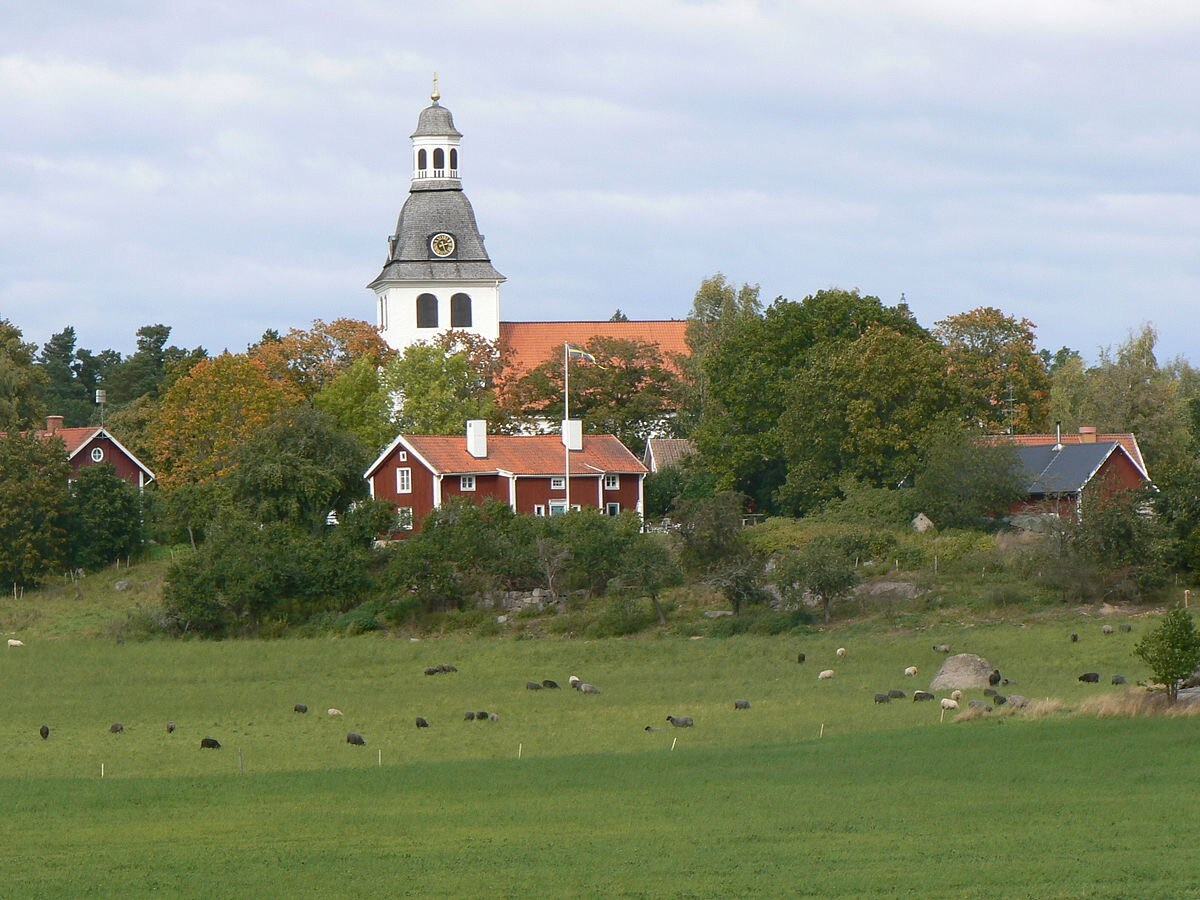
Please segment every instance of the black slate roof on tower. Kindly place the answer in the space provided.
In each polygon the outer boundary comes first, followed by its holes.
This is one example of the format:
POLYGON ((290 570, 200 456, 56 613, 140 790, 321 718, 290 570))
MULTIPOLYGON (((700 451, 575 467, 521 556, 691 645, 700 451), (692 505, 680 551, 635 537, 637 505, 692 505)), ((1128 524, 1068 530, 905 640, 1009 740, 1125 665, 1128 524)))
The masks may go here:
MULTIPOLYGON (((456 169, 445 168, 443 177, 413 178, 407 199, 400 213, 395 232, 389 240, 389 256, 380 274, 368 287, 373 288, 383 282, 445 280, 473 280, 502 281, 506 279, 491 264, 470 203, 463 191, 456 169), (439 233, 452 234, 455 245, 453 254, 440 259, 430 251, 430 238, 439 233)), ((432 104, 420 112, 414 137, 446 137, 449 143, 461 137, 454 125, 450 110, 440 106, 435 92, 432 104)))

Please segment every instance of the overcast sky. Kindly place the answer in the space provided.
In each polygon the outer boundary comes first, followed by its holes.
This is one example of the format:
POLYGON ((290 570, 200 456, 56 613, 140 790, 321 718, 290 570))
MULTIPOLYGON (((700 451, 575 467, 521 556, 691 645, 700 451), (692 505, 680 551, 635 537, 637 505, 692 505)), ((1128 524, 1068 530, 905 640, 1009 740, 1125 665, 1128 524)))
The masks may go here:
POLYGON ((1035 322, 1041 347, 1070 345, 1090 358, 1148 320, 1160 331, 1160 360, 1180 353, 1199 364, 1200 260, 1200 6, 1193 0, 1094 0, 755 2, 751 0, 490 0, 287 2, 119 0, 46 4, 0 1, 0 312, 36 343, 73 324, 83 347, 131 352, 139 325, 166 323, 176 344, 239 351, 263 333, 345 316, 374 320, 373 294, 363 287, 377 275, 410 181, 409 138, 437 71, 443 100, 463 134, 462 177, 494 264, 504 275, 502 319, 608 318, 617 307, 633 318, 683 318, 702 278, 720 270, 733 282, 760 283, 763 299, 797 299, 827 286, 855 288, 894 304, 903 293, 921 324, 986 304, 1035 322))

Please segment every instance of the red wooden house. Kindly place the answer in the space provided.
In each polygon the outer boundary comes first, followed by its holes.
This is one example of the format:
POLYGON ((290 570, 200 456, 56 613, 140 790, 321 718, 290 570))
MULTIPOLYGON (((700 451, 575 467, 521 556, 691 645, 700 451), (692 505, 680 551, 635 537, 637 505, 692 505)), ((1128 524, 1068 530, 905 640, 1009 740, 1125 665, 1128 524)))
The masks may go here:
POLYGON ((580 435, 577 427, 566 429, 572 445, 567 451, 560 434, 514 435, 488 435, 484 420, 468 421, 465 435, 399 435, 365 472, 372 497, 390 501, 397 506, 400 534, 418 530, 426 514, 453 498, 463 497, 479 503, 491 498, 508 504, 515 512, 536 515, 552 515, 589 506, 614 516, 627 509, 642 514, 645 466, 613 435, 580 435))
POLYGON ((63 427, 63 416, 47 416, 46 429, 33 432, 39 440, 60 439, 64 444, 73 476, 85 467, 109 462, 114 468, 117 475, 142 489, 155 478, 155 474, 104 428, 99 426, 75 427, 63 427))

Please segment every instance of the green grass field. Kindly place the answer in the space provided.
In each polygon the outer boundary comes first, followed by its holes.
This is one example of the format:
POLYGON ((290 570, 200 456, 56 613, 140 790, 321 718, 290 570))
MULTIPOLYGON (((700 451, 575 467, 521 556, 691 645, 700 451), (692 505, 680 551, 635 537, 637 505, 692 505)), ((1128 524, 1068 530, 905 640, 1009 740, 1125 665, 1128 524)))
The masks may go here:
POLYGON ((1099 619, 964 625, 903 633, 851 628, 800 638, 573 640, 331 638, 269 641, 117 643, 103 638, 28 638, 26 647, 0 652, 0 790, 4 799, 0 871, 5 895, 341 896, 364 892, 418 896, 658 896, 1181 897, 1200 893, 1191 841, 1199 719, 1100 719, 1089 716, 942 722, 935 704, 872 703, 875 690, 924 688, 942 660, 933 643, 986 656, 1015 682, 1007 690, 1074 706, 1090 695, 1113 692, 1108 674, 1147 677, 1131 646, 1153 622, 1135 618, 1133 634, 1101 635, 1099 619), (588 697, 564 687, 571 673, 600 685, 602 693, 588 697), (499 722, 464 722, 467 709, 497 712, 499 722), (525 680, 559 680, 563 690, 527 691, 525 680), (460 672, 425 677, 424 666, 453 662, 460 672), (692 729, 672 729, 666 714, 694 716, 692 729), (1076 682, 1085 669, 1105 675, 1100 686, 1076 682), (223 750, 199 750, 203 736, 218 737, 223 750), (363 733, 367 747, 346 745, 349 729, 363 733), (826 665, 839 673, 829 682, 815 679, 826 665), (740 696, 752 700, 750 711, 732 710, 740 696), (921 668, 917 679, 902 676, 907 664, 921 668))

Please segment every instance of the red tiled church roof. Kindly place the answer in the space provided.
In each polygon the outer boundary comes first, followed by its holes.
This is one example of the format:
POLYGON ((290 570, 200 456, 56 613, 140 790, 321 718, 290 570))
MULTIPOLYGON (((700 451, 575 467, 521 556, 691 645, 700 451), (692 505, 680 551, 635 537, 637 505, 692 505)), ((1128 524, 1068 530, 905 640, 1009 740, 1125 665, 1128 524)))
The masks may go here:
POLYGON ((591 338, 596 336, 656 344, 669 368, 674 369, 674 358, 679 355, 688 355, 690 351, 685 340, 687 320, 644 320, 640 321, 602 321, 500 322, 499 341, 511 350, 510 366, 521 375, 545 362, 556 352, 561 358, 563 344, 567 341, 582 348, 591 338))

